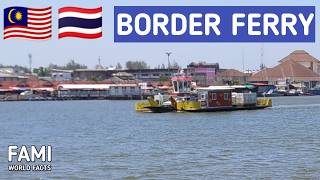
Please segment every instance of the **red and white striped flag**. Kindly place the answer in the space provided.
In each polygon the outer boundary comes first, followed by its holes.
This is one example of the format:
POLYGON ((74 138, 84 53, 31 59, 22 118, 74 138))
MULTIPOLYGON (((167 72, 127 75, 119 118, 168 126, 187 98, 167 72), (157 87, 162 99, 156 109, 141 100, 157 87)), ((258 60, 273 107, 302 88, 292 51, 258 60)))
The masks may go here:
POLYGON ((82 38, 89 39, 94 39, 102 37, 102 7, 87 9, 89 8, 71 7, 64 7, 59 9, 59 38, 72 37, 82 38))
POLYGON ((9 7, 4 10, 4 39, 13 38, 22 38, 40 40, 50 39, 52 35, 52 11, 51 7, 38 9, 40 8, 13 7, 9 7))

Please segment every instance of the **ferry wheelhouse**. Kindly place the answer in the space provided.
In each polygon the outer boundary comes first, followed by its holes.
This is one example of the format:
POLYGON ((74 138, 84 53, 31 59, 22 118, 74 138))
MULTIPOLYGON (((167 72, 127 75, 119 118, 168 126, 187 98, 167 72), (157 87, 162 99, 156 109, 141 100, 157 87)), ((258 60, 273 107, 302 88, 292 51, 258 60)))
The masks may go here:
POLYGON ((192 89, 191 90, 192 81, 192 77, 187 75, 183 73, 176 73, 171 79, 173 87, 173 91, 172 95, 175 96, 187 96, 191 95, 192 89))

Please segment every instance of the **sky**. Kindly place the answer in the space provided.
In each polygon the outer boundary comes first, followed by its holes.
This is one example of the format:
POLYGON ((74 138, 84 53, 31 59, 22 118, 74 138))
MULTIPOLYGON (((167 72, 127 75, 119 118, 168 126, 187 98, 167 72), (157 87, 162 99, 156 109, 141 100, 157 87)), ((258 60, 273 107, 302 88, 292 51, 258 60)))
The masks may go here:
MULTIPOLYGON (((41 8, 52 6, 53 24, 52 28, 53 32, 51 39, 46 41, 36 41, 20 39, 11 39, 3 40, 3 30, 0 30, 0 64, 11 65, 17 64, 28 67, 28 54, 31 53, 33 57, 33 67, 46 66, 52 63, 61 65, 65 64, 72 59, 93 69, 98 62, 100 56, 102 66, 116 65, 119 61, 123 66, 127 60, 145 60, 151 67, 155 67, 160 64, 167 64, 167 57, 165 52, 172 52, 171 60, 175 61, 179 64, 184 67, 192 61, 205 61, 209 63, 219 62, 221 68, 233 68, 243 70, 243 64, 245 69, 258 69, 260 62, 261 47, 263 47, 263 62, 268 68, 277 65, 277 62, 296 49, 301 49, 305 50, 315 57, 320 59, 320 46, 319 25, 318 20, 320 15, 317 10, 320 5, 320 0, 305 0, 301 1, 295 0, 192 0, 118 0, 114 1, 108 0, 33 0, 24 1, 20 0, 3 0, 0 5, 2 10, 11 6, 20 6, 36 8, 41 8), (147 6, 145 5, 160 6, 262 6, 316 6, 316 43, 114 43, 113 36, 113 10, 114 6, 127 6, 125 5, 147 6), (90 40, 71 38, 67 38, 59 40, 57 37, 58 29, 58 9, 65 6, 75 6, 89 8, 103 7, 103 37, 99 39, 90 40), (244 56, 244 63, 241 61, 244 56)), ((0 19, 3 19, 3 12, 0 12, 0 19)), ((3 27, 3 20, 1 20, 0 27, 3 27)))

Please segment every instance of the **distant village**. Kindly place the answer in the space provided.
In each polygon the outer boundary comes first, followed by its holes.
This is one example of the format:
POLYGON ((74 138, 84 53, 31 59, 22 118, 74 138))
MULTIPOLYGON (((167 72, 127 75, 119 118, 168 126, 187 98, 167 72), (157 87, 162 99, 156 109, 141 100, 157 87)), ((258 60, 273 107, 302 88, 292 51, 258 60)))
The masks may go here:
POLYGON ((25 68, 18 66, 0 66, 0 101, 28 100, 46 100, 91 99, 139 99, 160 93, 170 93, 172 86, 171 77, 175 74, 182 71, 186 74, 192 77, 193 87, 247 85, 254 89, 259 95, 268 96, 318 95, 320 95, 320 61, 304 50, 297 50, 280 60, 276 66, 268 68, 262 66, 260 70, 256 71, 241 71, 234 69, 225 69, 220 67, 220 64, 213 62, 192 62, 186 67, 181 67, 175 62, 170 63, 168 54, 168 65, 160 65, 156 68, 150 68, 144 61, 128 61, 124 67, 118 63, 115 67, 109 68, 103 67, 100 63, 93 69, 89 69, 84 65, 71 61, 64 66, 60 66, 51 64, 49 67, 31 68, 25 68))

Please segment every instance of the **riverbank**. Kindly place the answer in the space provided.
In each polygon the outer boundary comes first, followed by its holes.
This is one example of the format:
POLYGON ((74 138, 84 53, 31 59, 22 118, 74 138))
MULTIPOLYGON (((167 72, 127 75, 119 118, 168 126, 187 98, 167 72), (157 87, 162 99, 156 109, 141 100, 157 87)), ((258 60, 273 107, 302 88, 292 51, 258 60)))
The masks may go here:
MULTIPOLYGON (((55 97, 46 97, 36 96, 28 97, 20 95, 14 95, 10 96, 0 96, 0 102, 14 102, 19 101, 17 102, 26 101, 80 101, 78 100, 86 101, 105 100, 146 100, 148 96, 132 96, 112 97, 67 97, 63 98, 55 97)), ((283 98, 300 97, 315 96, 320 97, 320 95, 309 95, 305 96, 270 96, 273 98, 278 98, 285 97, 283 98)))
POLYGON ((9 96, 0 96, 0 102, 15 101, 63 101, 82 100, 88 100, 86 101, 93 100, 142 100, 147 98, 147 96, 119 96, 101 97, 59 97, 46 97, 34 95, 32 96, 15 95, 11 95, 9 96))

